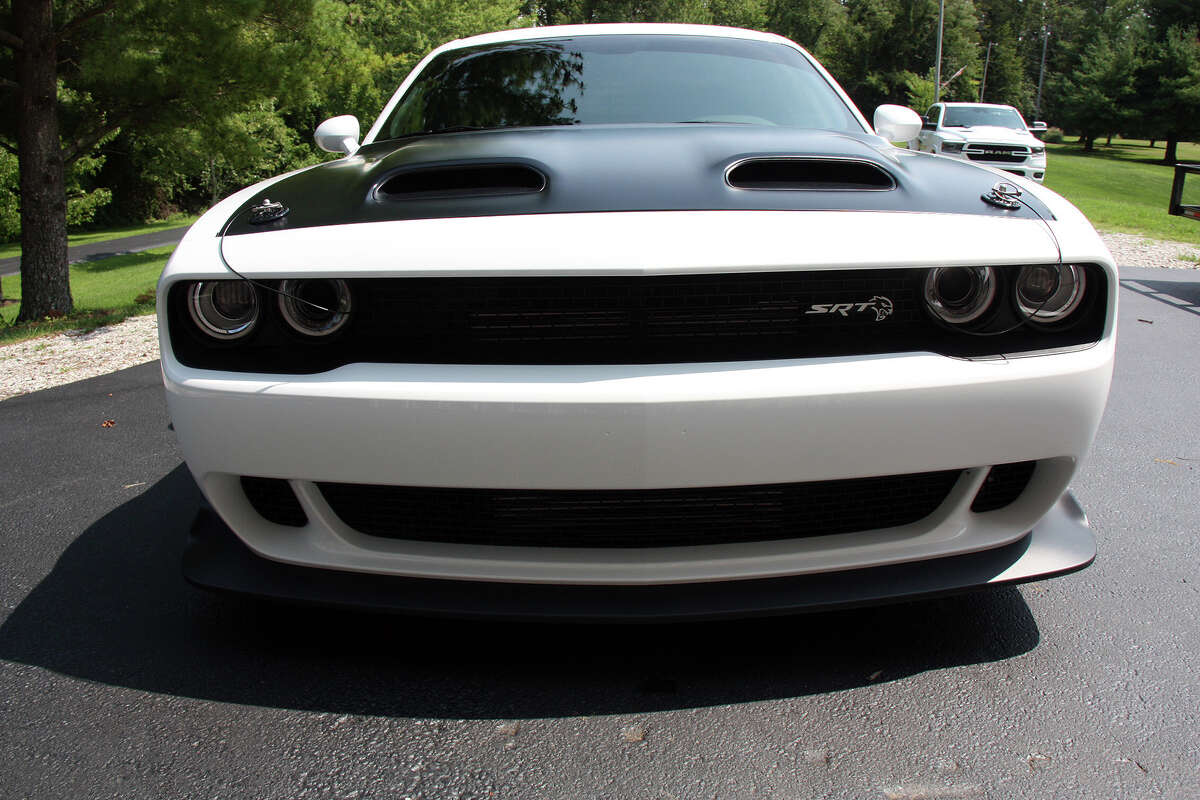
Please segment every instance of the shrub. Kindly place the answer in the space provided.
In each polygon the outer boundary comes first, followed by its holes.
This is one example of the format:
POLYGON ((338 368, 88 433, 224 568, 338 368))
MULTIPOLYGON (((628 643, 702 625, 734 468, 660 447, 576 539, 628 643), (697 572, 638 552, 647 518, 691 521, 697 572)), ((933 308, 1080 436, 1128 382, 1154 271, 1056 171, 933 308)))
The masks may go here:
POLYGON ((1064 135, 1062 129, 1057 127, 1049 127, 1043 134, 1041 138, 1044 142, 1053 143, 1062 143, 1064 140, 1064 135))

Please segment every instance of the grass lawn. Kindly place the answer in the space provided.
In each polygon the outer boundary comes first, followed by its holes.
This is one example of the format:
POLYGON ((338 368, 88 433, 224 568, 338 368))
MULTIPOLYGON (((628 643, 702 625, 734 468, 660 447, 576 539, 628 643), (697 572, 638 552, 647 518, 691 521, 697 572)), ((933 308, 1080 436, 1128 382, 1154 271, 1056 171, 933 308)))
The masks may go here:
MULTIPOLYGON (((18 303, 9 303, 0 308, 0 345, 60 331, 74 329, 88 330, 135 315, 154 312, 155 307, 154 288, 169 256, 174 249, 174 245, 147 251, 90 262, 82 262, 71 267, 71 288, 76 310, 69 316, 16 326, 12 324, 19 307, 18 303)), ((20 299, 20 276, 3 277, 3 291, 6 299, 20 299)))
MULTIPOLYGON (((96 242, 100 242, 187 226, 194 222, 198 217, 194 215, 177 214, 167 219, 141 225, 70 234, 68 236, 68 246, 72 246, 96 242)), ((0 259, 21 256, 21 247, 19 242, 0 244, 0 259)))
MULTIPOLYGON (((1140 234, 1148 237, 1200 244, 1200 222, 1167 214, 1174 169, 1160 163, 1165 149, 1160 141, 1151 149, 1148 141, 1114 139, 1111 147, 1098 140, 1093 153, 1086 153, 1077 143, 1049 144, 1045 184, 1071 201, 1101 230, 1140 234)), ((1184 203, 1200 204, 1200 176, 1191 176, 1185 183, 1184 203)), ((1177 156, 1181 162, 1200 162, 1200 144, 1180 143, 1177 156)))

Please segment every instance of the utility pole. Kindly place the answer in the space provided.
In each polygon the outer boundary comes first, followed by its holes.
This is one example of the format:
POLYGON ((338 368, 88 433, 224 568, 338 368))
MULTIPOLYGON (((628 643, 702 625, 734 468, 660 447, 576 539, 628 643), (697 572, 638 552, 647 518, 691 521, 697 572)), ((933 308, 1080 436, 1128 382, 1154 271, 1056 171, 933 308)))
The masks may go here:
POLYGON ((982 78, 980 86, 978 102, 982 103, 983 101, 987 75, 990 59, 990 53, 994 43, 989 41, 987 52, 985 59, 985 64, 982 78))
POLYGON ((942 48, 944 13, 944 0, 939 0, 939 11, 936 55, 935 88, 934 102, 935 104, 940 100, 941 78, 942 48))
POLYGON ((1041 108, 1042 92, 1048 41, 1051 32, 1049 26, 1043 25, 1043 32, 1044 36, 1043 45, 1043 49, 1039 77, 1037 95, 1034 114, 1035 120, 1041 116, 1041 108))

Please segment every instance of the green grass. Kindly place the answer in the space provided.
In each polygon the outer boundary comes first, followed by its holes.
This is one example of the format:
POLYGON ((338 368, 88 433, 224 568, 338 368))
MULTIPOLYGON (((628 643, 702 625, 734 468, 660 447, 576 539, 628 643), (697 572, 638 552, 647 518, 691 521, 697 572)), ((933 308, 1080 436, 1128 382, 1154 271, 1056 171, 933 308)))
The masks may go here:
MULTIPOLYGON (((105 241, 178 228, 192 224, 199 217, 192 215, 176 214, 165 220, 157 221, 140 225, 68 234, 68 246, 72 246, 105 241)), ((21 256, 21 247, 19 242, 0 244, 0 259, 21 256)))
MULTIPOLYGON (((155 307, 154 288, 169 256, 174 249, 174 245, 91 262, 82 262, 71 267, 71 288, 76 310, 68 316, 17 325, 12 324, 19 309, 19 303, 9 303, 0 308, 0 344, 6 344, 66 330, 87 330, 114 323, 131 316, 153 312, 155 307)), ((4 298, 20 300, 20 276, 3 277, 4 298)))
MULTIPOLYGON (((1077 143, 1049 144, 1045 184, 1071 201, 1101 230, 1139 234, 1148 237, 1200 244, 1200 222, 1167 214, 1174 169, 1161 163, 1164 151, 1161 141, 1151 148, 1148 141, 1114 139, 1111 147, 1098 140, 1092 153, 1085 152, 1077 143)), ((1200 176, 1190 176, 1185 183, 1184 203, 1200 205, 1200 176)), ((1180 143, 1177 155, 1180 161, 1200 163, 1200 144, 1180 143)))

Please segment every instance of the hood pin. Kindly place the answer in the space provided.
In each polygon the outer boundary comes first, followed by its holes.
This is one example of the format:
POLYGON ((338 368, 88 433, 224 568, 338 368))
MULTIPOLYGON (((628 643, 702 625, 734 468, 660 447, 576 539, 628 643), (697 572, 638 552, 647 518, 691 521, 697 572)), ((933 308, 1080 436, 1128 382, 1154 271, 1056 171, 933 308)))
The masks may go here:
POLYGON ((290 209, 280 202, 273 202, 266 197, 258 204, 251 207, 249 221, 251 224, 260 225, 280 219, 289 213, 290 209))
POLYGON ((1019 187, 1009 182, 1003 181, 996 183, 986 194, 980 195, 983 201, 997 207, 1011 210, 1019 208, 1021 204, 1019 200, 1022 193, 1019 187))

